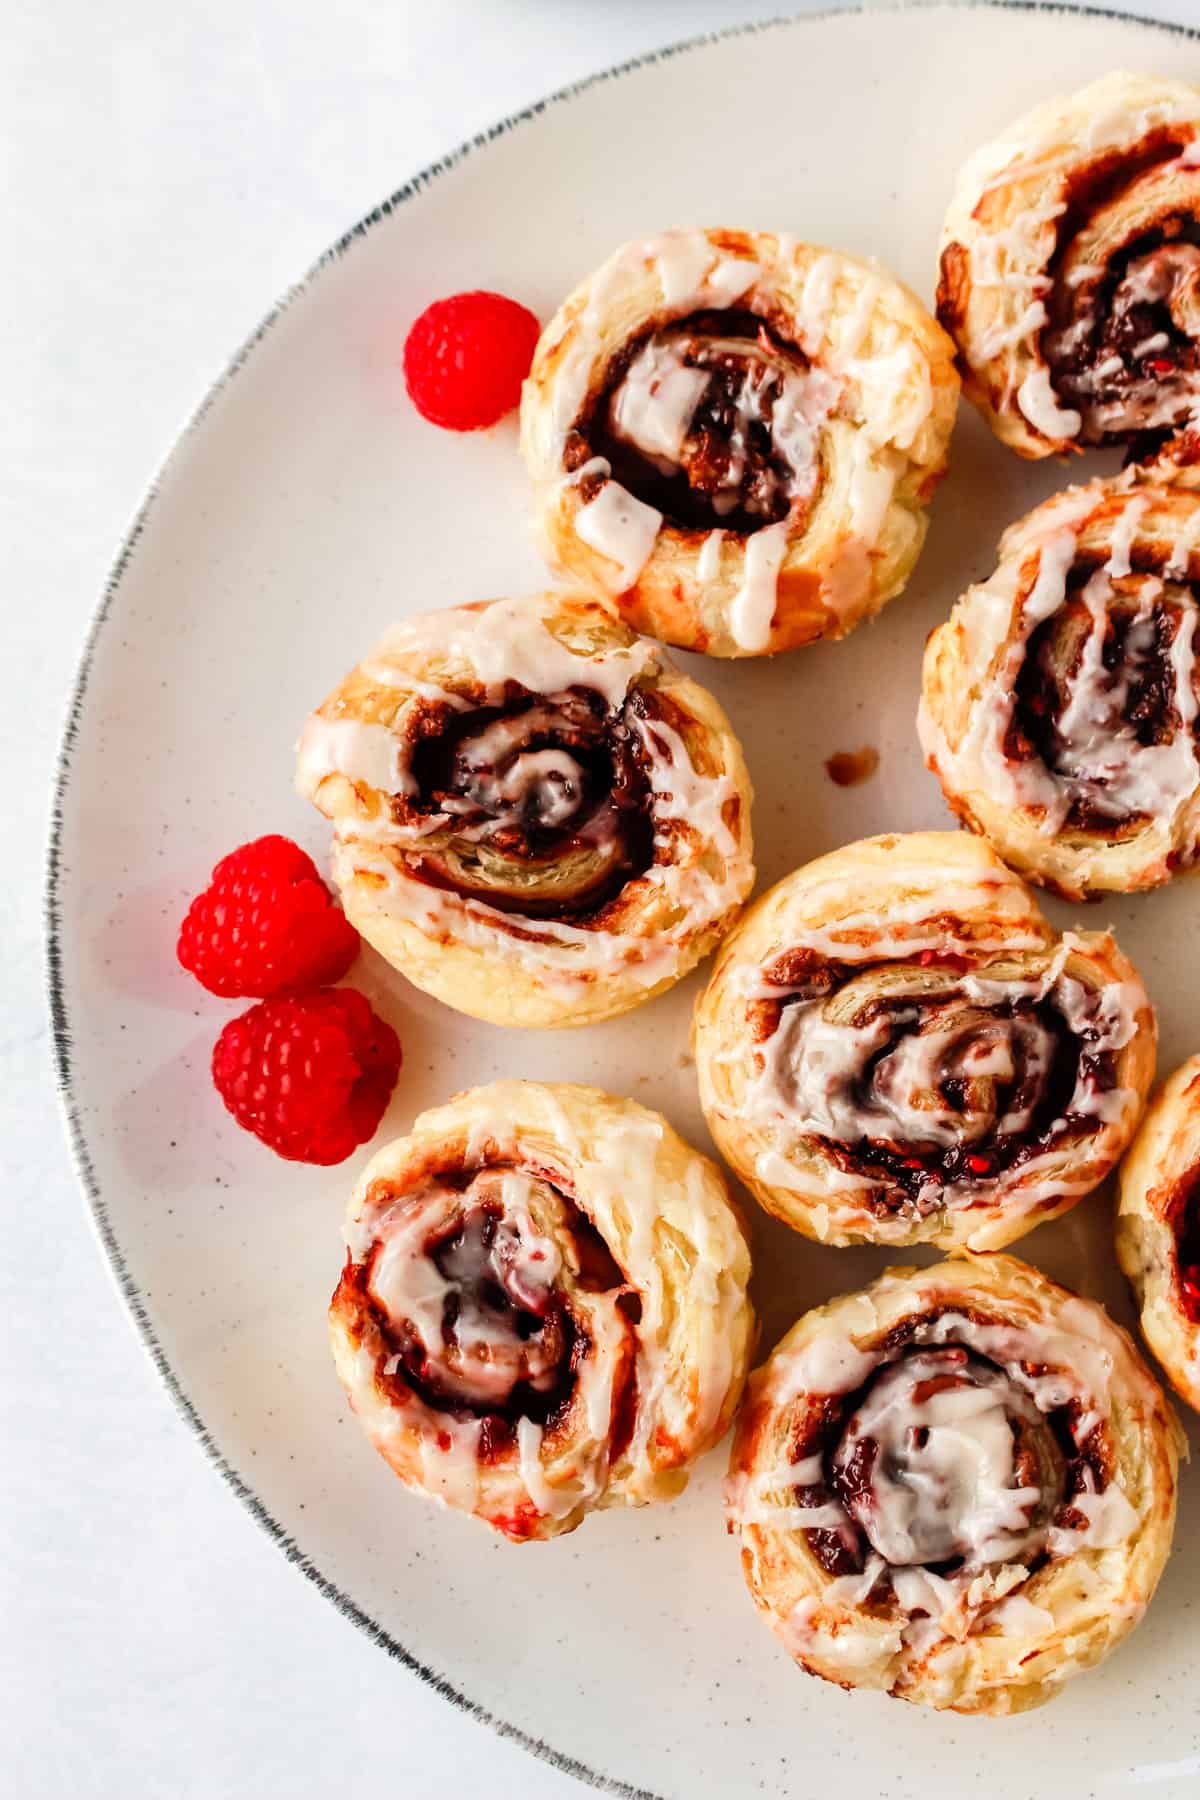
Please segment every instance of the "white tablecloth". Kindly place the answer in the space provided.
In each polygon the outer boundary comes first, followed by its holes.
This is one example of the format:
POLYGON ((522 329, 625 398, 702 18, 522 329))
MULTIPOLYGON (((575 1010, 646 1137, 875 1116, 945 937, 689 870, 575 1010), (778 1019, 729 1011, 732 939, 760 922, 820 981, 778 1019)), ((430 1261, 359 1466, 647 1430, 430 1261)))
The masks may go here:
MULTIPOLYGON (((342 229, 446 148, 554 88, 648 48, 769 12, 771 0, 324 0, 61 0, 8 9, 3 62, 7 265, 0 325, 7 366, 0 420, 6 450, 0 766, 9 863, 0 1052, 0 1141, 5 1221, 0 1509, 0 1738, 13 1794, 38 1797, 317 1797, 349 1788, 418 1800, 480 1794, 536 1799, 579 1791, 574 1782, 460 1716, 371 1645, 288 1566, 209 1468, 153 1376, 110 1286, 67 1160, 51 1079, 42 980, 41 867, 55 752, 80 643, 116 545, 175 432, 254 320, 342 229)), ((1200 24, 1200 0, 1145 0, 1160 18, 1200 24)))

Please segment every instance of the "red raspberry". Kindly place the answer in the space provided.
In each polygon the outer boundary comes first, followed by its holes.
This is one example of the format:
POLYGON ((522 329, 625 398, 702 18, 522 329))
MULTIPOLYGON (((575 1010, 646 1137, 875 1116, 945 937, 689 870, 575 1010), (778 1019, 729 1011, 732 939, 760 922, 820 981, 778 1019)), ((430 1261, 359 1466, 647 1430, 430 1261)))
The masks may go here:
POLYGON ((467 431, 491 426, 518 405, 523 379, 528 374, 540 329, 537 318, 523 306, 499 294, 475 290, 432 303, 411 327, 404 348, 404 370, 408 393, 418 411, 432 423, 451 430, 467 431))
POLYGON ((325 1165, 341 1162, 374 1133, 387 1106, 403 1057, 396 1033, 375 1014, 364 997, 354 989, 325 989, 307 995, 262 1001, 228 1023, 216 1042, 212 1062, 213 1081, 235 1120, 286 1159, 325 1165))
POLYGON ((210 991, 225 997, 274 995, 335 982, 346 972, 360 948, 358 935, 343 913, 336 908, 310 857, 285 837, 270 834, 238 848, 215 866, 209 886, 192 902, 178 935, 178 961, 210 991))

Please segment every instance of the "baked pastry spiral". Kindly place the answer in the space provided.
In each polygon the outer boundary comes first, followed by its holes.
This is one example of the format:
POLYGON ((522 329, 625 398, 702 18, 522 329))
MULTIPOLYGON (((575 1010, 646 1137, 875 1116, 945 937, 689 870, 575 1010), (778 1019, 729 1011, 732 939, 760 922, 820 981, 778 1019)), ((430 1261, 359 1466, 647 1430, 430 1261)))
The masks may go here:
POLYGON ((870 838, 828 854, 783 880, 754 905, 724 947, 695 1014, 694 1043, 702 1104, 719 1150, 764 1207, 810 1237, 832 1244, 869 1242, 997 1249, 1070 1207, 1110 1172, 1133 1135, 1153 1075, 1157 1027, 1143 984, 1109 933, 1053 932, 1029 892, 982 841, 961 833, 929 833, 870 838))
POLYGON ((591 1087, 504 1081, 466 1093, 417 1119, 411 1134, 380 1151, 364 1171, 349 1207, 346 1263, 329 1310, 331 1341, 339 1374, 365 1433, 406 1485, 484 1520, 513 1540, 545 1538, 574 1529, 592 1509, 669 1499, 686 1485, 689 1465, 724 1434, 740 1395, 753 1334, 747 1246, 721 1174, 654 1113, 591 1087))
POLYGON ((348 918, 385 958, 419 987, 460 1010, 498 1023, 529 1026, 580 1024, 617 1015, 673 984, 708 953, 731 923, 753 884, 749 780, 740 748, 718 703, 593 598, 549 593, 423 615, 400 624, 309 718, 299 746, 298 786, 337 826, 332 869, 348 918))
POLYGON ((1200 1411, 1200 1056, 1193 1056, 1172 1074, 1152 1100, 1121 1172, 1116 1238, 1117 1257, 1136 1295, 1142 1334, 1176 1392, 1193 1407, 1200 1411))
POLYGON ((1072 95, 1040 106, 970 158, 961 172, 943 232, 937 305, 939 319, 958 344, 965 389, 1002 441, 1026 457, 1038 458, 1091 445, 1124 444, 1183 425, 1200 399, 1200 89, 1181 82, 1115 72, 1072 95))
POLYGON ((954 811, 974 830, 984 833, 1010 865, 1070 899, 1150 887, 1194 863, 1200 844, 1200 611, 1200 492, 1183 485, 1129 476, 1066 491, 1012 526, 1001 541, 999 567, 987 581, 968 590, 927 643, 918 726, 924 752, 954 811))
POLYGON ((1073 1674, 1101 1660, 1141 1620, 1171 1548, 1182 1432, 1133 1343, 1096 1304, 1073 1295, 1014 1257, 957 1257, 928 1269, 899 1269, 804 1316, 751 1379, 735 1435, 728 1492, 730 1529, 739 1535, 744 1573, 753 1596, 788 1652, 808 1671, 846 1687, 879 1688, 906 1700, 966 1713, 1007 1714, 1042 1704, 1073 1674))
POLYGON ((678 230, 626 245, 567 299, 542 335, 523 394, 520 432, 545 550, 551 563, 595 591, 612 596, 631 625, 671 643, 725 657, 759 655, 846 633, 901 590, 920 551, 926 529, 925 506, 943 469, 959 391, 951 344, 913 295, 878 267, 783 235, 678 230))

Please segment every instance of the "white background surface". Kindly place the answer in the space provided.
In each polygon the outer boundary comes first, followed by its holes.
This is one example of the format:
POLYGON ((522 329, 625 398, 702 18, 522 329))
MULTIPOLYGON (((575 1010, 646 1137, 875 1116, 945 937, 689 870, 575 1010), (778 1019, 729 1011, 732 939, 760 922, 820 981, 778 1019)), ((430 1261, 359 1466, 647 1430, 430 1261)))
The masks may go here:
MULTIPOLYGON (((2 495, 7 549, 0 643, 7 702, 0 710, 0 780, 8 823, 5 985, 0 1031, 0 1159, 8 1225, 0 1268, 4 1379, 0 1392, 0 1736, 21 1796, 326 1796, 348 1785, 406 1795, 565 1795, 582 1789, 461 1717, 368 1643, 286 1565, 206 1464, 157 1384, 109 1286, 67 1161, 50 1076, 41 969, 41 866, 55 751, 80 643, 119 538, 183 419, 268 304, 352 221, 446 148, 552 89, 650 47, 761 14, 761 0, 436 0, 316 4, 311 0, 58 2, 11 1, 5 15, 3 125, 8 269, 0 325, 6 370, 0 432, 7 454, 2 495)), ((1200 0, 1156 0, 1155 16, 1200 25, 1200 0)), ((713 122, 736 142, 747 121, 713 122)))

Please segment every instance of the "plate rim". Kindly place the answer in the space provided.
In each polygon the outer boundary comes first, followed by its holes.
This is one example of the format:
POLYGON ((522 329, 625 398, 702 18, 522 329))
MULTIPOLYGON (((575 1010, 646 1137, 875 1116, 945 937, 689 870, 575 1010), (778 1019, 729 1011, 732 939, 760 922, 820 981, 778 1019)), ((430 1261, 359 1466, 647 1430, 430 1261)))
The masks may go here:
POLYGON ((274 326, 320 276, 395 211, 476 152, 600 84, 718 43, 857 14, 938 10, 1042 13, 1116 20, 1175 38, 1200 41, 1200 27, 1152 18, 1131 10, 1059 0, 861 0, 854 4, 743 21, 674 41, 589 73, 498 119, 420 169, 341 234, 278 298, 236 350, 172 438, 118 547, 89 623, 70 688, 55 763, 43 890, 44 995, 49 1015, 53 1064, 62 1124, 88 1218, 125 1313, 170 1400, 212 1467, 276 1548, 356 1629, 460 1712, 568 1776, 621 1800, 664 1800, 652 1790, 599 1770, 496 1714, 403 1645, 313 1561, 224 1454, 163 1348, 141 1291, 130 1272, 95 1171, 73 1082, 74 1040, 63 981, 61 888, 64 878, 63 837, 65 809, 97 646, 171 465, 217 401, 274 326))

